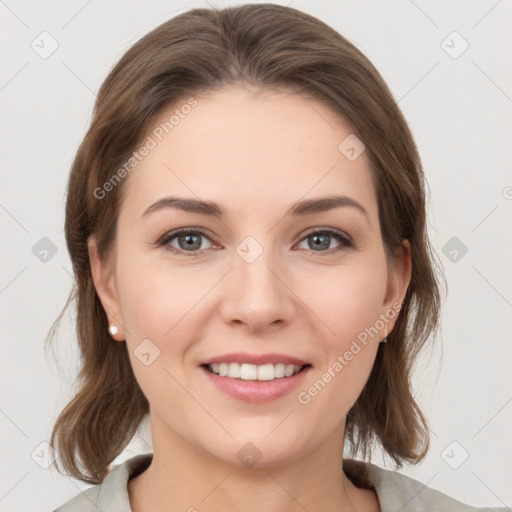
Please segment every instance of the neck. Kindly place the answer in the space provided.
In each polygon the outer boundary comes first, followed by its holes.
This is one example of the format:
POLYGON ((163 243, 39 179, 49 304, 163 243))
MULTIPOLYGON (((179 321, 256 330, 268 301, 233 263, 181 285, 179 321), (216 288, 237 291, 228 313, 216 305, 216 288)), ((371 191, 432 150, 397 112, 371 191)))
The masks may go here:
POLYGON ((161 511, 183 511, 194 512, 205 509, 214 512, 226 510, 237 510, 242 503, 244 512, 260 512, 263 504, 267 512, 313 512, 318 510, 324 512, 365 510, 379 510, 375 492, 356 488, 343 472, 342 464, 343 450, 343 432, 335 431, 328 440, 310 452, 302 455, 290 462, 265 469, 234 466, 226 463, 191 445, 168 430, 164 434, 158 425, 154 425, 152 418, 153 461, 144 473, 130 480, 128 487, 132 511, 137 512, 144 510, 161 511))

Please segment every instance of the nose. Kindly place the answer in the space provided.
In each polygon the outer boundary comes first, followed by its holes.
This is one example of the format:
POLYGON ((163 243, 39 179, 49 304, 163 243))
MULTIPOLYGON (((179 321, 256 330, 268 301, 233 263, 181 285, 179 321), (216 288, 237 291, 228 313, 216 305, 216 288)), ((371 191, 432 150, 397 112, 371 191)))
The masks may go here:
POLYGON ((290 281, 289 272, 282 271, 283 265, 279 264, 272 250, 265 250, 253 262, 236 253, 233 258, 233 268, 227 277, 228 281, 225 287, 225 293, 223 297, 221 311, 224 321, 232 325, 243 325, 252 334, 261 334, 267 330, 281 328, 293 321, 297 310, 296 297, 287 281, 290 281))

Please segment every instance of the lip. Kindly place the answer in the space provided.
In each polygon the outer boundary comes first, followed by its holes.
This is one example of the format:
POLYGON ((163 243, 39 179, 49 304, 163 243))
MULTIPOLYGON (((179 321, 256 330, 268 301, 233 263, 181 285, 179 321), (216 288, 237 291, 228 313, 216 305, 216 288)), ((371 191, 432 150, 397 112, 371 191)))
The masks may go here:
POLYGON ((271 401, 286 395, 290 393, 299 386, 311 369, 310 364, 293 376, 280 378, 269 381, 245 380, 226 377, 222 377, 210 371, 202 365, 200 369, 220 391, 236 399, 248 402, 258 403, 262 403, 271 401))
POLYGON ((292 364, 296 366, 303 366, 309 364, 308 362, 289 355, 274 353, 260 354, 238 353, 229 353, 201 361, 197 365, 202 366, 212 364, 229 363, 234 362, 240 364, 246 363, 255 365, 274 364, 282 363, 287 364, 292 364))

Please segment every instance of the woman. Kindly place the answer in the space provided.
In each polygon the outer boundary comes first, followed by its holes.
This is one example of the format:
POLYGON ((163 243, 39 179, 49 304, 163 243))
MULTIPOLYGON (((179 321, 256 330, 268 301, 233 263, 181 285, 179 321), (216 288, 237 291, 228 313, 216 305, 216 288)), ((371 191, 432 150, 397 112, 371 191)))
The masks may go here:
POLYGON ((57 511, 228 510, 356 510, 361 511, 476 510, 405 476, 343 455, 344 447, 367 458, 375 441, 397 465, 420 462, 429 450, 428 424, 411 393, 410 373, 418 353, 439 326, 440 296, 435 264, 426 231, 424 181, 420 159, 409 129, 385 83, 368 59, 342 36, 318 20, 294 9, 270 4, 246 5, 219 10, 195 9, 167 21, 130 48, 108 76, 99 92, 91 126, 77 153, 70 175, 66 208, 66 238, 76 277, 77 328, 82 360, 79 391, 57 419, 50 441, 68 475, 95 485, 60 507, 57 511), (149 412, 153 453, 139 455, 114 468, 108 467, 129 443, 142 419, 149 412))

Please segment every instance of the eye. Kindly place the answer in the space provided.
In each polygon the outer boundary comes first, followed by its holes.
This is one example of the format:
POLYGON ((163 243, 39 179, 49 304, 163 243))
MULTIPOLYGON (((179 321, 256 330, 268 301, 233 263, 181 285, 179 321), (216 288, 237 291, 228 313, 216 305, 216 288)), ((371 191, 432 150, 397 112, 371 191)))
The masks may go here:
POLYGON ((211 247, 205 247, 202 242, 202 238, 210 240, 207 235, 203 231, 196 228, 190 229, 180 229, 180 230, 168 233, 161 238, 157 243, 158 246, 165 246, 174 252, 189 253, 192 255, 199 253, 203 250, 210 248, 211 247), (170 242, 175 242, 174 244, 170 242))
POLYGON ((330 253, 340 251, 349 247, 353 247, 353 243, 350 237, 339 231, 331 229, 321 229, 323 230, 312 231, 300 242, 307 241, 308 247, 305 248, 315 252, 330 253), (333 239, 339 242, 339 245, 333 248, 330 246, 333 239), (323 249, 333 249, 328 251, 323 249))
MULTIPOLYGON (((196 228, 184 228, 165 234, 155 245, 162 246, 176 253, 185 254, 192 256, 199 254, 204 250, 211 248, 211 246, 204 246, 201 239, 207 239, 211 244, 211 240, 203 230, 196 228)), ((332 229, 318 229, 315 231, 311 231, 302 239, 300 243, 307 241, 307 246, 305 249, 319 253, 324 253, 331 254, 354 246, 350 237, 342 232, 332 229), (338 242, 338 246, 330 247, 333 240, 338 242)), ((303 249, 305 247, 298 247, 303 249)))

